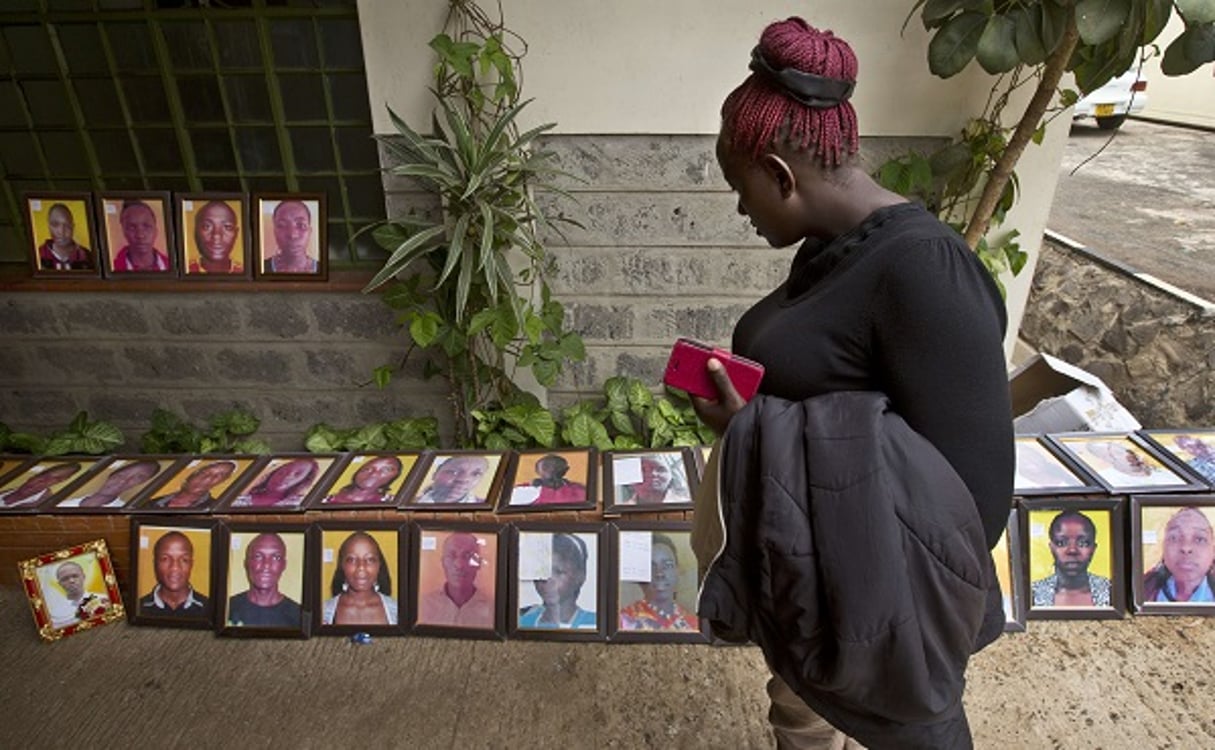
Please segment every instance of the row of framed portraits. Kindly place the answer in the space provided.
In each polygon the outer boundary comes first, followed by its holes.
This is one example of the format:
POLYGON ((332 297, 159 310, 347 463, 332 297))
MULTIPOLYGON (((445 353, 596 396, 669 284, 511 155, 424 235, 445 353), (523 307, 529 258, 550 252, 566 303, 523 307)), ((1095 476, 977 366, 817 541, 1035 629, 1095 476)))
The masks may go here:
POLYGON ((690 522, 664 521, 467 523, 463 522, 316 522, 305 525, 224 522, 218 519, 131 517, 131 574, 124 601, 104 539, 20 562, 21 575, 40 635, 49 642, 125 616, 134 625, 211 629, 224 636, 274 637, 416 635, 476 639, 514 639, 631 642, 709 643, 708 626, 694 614, 697 585, 690 522))
POLYGON ((164 191, 118 191, 110 192, 33 192, 23 196, 28 230, 27 256, 33 276, 46 278, 169 279, 244 280, 326 280, 328 271, 327 248, 327 206, 325 193, 260 193, 251 195, 225 192, 171 193, 164 191))
POLYGON ((1215 489, 1215 430, 1207 428, 1182 430, 1142 430, 1134 432, 1079 432, 1035 436, 1025 435, 1015 437, 1016 455, 1015 495, 1024 496, 1103 493, 1110 494, 1204 491, 1215 489))
POLYGON ((1015 502, 1008 525, 993 554, 1003 596, 1007 632, 1024 630, 1027 619, 1118 619, 1127 614, 1215 616, 1215 493, 1092 498, 1056 497, 1019 498, 1015 502))
POLYGON ((518 451, 446 451, 339 453, 291 453, 268 455, 117 455, 98 458, 0 457, 0 513, 283 513, 323 510, 377 509, 517 512, 565 510, 594 510, 600 507, 599 477, 603 476, 602 512, 610 514, 690 509, 705 451, 686 447, 601 453, 593 449, 518 451))

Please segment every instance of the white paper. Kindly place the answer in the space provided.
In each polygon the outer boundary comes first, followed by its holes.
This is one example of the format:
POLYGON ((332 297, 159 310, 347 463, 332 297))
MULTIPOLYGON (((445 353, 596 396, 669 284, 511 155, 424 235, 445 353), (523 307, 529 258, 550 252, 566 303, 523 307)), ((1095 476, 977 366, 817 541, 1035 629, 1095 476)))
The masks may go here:
POLYGON ((230 542, 230 547, 233 552, 239 552, 242 547, 242 540, 236 536, 232 536, 230 542))
POLYGON ((141 534, 140 539, 139 545, 141 549, 147 549, 149 546, 149 539, 147 535, 141 534))
POLYGON ((641 469, 641 461, 640 457, 623 457, 614 459, 613 468, 613 483, 618 486, 640 483, 642 478, 641 469))
POLYGON ((538 498, 542 488, 530 486, 515 487, 511 494, 510 504, 515 505, 528 505, 534 503, 538 498))
POLYGON ((1142 534, 1143 540, 1143 544, 1149 545, 1158 543, 1158 535, 1156 530, 1144 530, 1142 534))
POLYGON ((333 562, 335 558, 334 549, 327 547, 323 549, 323 562, 327 564, 333 562))
POLYGON ((1040 538, 1047 535, 1045 526, 1041 523, 1034 522, 1030 524, 1030 534, 1032 538, 1040 538))
POLYGON ((433 535, 422 535, 421 540, 422 549, 425 551, 433 551, 437 549, 437 537, 433 535))
POLYGON ((31 199, 30 203, 32 211, 42 211, 42 201, 39 199, 31 199))
POLYGON ((118 212, 118 206, 115 204, 107 201, 104 205, 106 214, 112 215, 116 215, 118 212))
POLYGON ((544 580, 551 577, 552 563, 552 535, 548 533, 521 533, 519 543, 519 580, 544 580))
POLYGON ((194 209, 192 200, 183 200, 182 207, 183 211, 190 212, 194 209))
POLYGON ((652 533, 648 531, 620 531, 619 536, 619 555, 620 577, 621 581, 646 582, 651 582, 652 533))

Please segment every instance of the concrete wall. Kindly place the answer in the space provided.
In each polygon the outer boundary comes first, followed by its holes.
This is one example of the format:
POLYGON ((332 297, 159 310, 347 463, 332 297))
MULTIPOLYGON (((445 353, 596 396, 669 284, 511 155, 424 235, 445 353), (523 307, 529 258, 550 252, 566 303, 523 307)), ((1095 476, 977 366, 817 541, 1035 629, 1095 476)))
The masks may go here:
MULTIPOLYGON (((1215 128, 1215 65, 1208 64, 1185 76, 1177 77, 1166 77, 1160 70, 1161 56, 1145 62, 1143 76, 1148 82, 1148 105, 1140 115, 1154 119, 1210 128, 1215 128)), ((1161 51, 1184 30, 1184 25, 1179 16, 1175 13, 1157 41, 1161 51)))
POLYGON ((1091 251, 1054 240, 1044 245, 1021 334, 1035 350, 1051 353, 1100 377, 1145 428, 1215 427, 1215 307, 1144 280, 1134 272, 1091 251))

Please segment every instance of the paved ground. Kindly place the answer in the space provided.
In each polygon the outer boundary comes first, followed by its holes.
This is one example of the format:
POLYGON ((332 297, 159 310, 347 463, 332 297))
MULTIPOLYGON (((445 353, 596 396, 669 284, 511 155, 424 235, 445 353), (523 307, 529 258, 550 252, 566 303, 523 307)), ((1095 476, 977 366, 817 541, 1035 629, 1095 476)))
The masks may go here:
POLYGON ((1097 252, 1208 300, 1215 301, 1215 133, 1139 120, 1128 120, 1114 137, 1089 122, 1073 123, 1047 227, 1097 252))

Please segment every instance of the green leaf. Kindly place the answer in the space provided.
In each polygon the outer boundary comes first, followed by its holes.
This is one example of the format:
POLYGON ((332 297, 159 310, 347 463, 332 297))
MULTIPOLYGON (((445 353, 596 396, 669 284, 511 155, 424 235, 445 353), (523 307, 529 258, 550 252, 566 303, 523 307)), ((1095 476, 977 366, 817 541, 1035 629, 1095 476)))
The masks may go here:
POLYGON ((962 71, 976 54, 979 42, 988 21, 988 15, 974 12, 966 12, 950 19, 937 31, 930 42, 928 54, 929 67, 931 72, 941 78, 949 78, 962 71))
POLYGON ((402 270, 416 257, 428 252, 439 244, 436 240, 440 240, 446 226, 438 225, 417 233, 396 248, 383 267, 364 288, 364 293, 373 290, 393 277, 402 270))
POLYGON ((557 377, 560 373, 561 369, 560 363, 549 360, 542 360, 535 363, 532 367, 532 371, 538 382, 546 387, 551 387, 555 382, 557 377))
POLYGON ((976 52, 977 61, 985 71, 993 75, 1010 71, 1020 63, 1016 45, 1016 21, 1005 15, 996 14, 990 18, 980 38, 976 52))
POLYGON ((436 313, 432 311, 427 311, 413 318, 409 328, 411 337, 419 347, 425 348, 431 345, 439 335, 440 331, 445 325, 443 319, 436 313))
POLYGON ((924 22, 926 29, 935 26, 963 8, 966 0, 927 0, 924 5, 921 17, 924 22))
POLYGON ((234 435, 249 435, 257 431, 260 426, 260 420, 251 413, 240 410, 232 410, 212 416, 211 423, 212 429, 221 430, 234 435))
POLYGON ((1215 23, 1215 0, 1175 0, 1175 4, 1179 12, 1189 24, 1215 23))
POLYGON ((271 453, 271 448, 268 442, 260 439, 247 438, 233 442, 231 449, 235 453, 263 454, 271 453))
POLYGON ((516 406, 506 409, 507 417, 512 423, 535 441, 539 445, 545 447, 551 447, 555 439, 557 427, 552 413, 542 407, 536 406, 516 406))
POLYGON ((1034 144, 1041 145, 1045 136, 1046 128, 1046 124, 1042 123, 1034 132, 1031 137, 1034 144))
POLYGON ((1144 26, 1140 43, 1146 45, 1154 41, 1168 24, 1173 8, 1172 0, 1144 0, 1144 26))
POLYGON ((1014 33, 1016 53, 1022 62, 1028 65, 1037 65, 1045 61, 1049 51, 1043 46, 1042 37, 1042 12, 1039 7, 1031 6, 1023 6, 1014 9, 1008 13, 1013 22, 1015 29, 1014 33))
POLYGON ((381 389, 387 387, 391 381, 394 368, 389 365, 382 365, 373 369, 373 377, 375 385, 381 389))
POLYGON ((1068 9, 1056 3, 1043 1, 1039 4, 1041 26, 1040 30, 1042 48, 1049 54, 1055 50, 1063 37, 1068 21, 1068 9))
POLYGON ((1170 43, 1166 49, 1161 64, 1161 70, 1167 76, 1176 76, 1188 74, 1207 62, 1215 61, 1215 25, 1189 25, 1186 30, 1170 43))
POLYGON ((310 428, 305 439, 305 446, 308 451, 315 453, 322 453, 337 452, 342 450, 341 438, 338 432, 324 423, 319 423, 310 428))
POLYGON ((1077 27, 1083 43, 1091 46, 1101 44, 1115 37, 1130 15, 1132 0, 1077 0, 1075 10, 1077 27))

